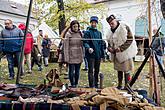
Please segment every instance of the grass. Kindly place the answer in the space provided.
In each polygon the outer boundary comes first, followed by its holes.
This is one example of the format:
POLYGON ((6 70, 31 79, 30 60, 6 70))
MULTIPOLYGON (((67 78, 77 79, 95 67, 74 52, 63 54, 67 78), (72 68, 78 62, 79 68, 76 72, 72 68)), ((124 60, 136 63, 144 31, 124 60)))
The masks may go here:
MULTIPOLYGON (((54 68, 58 68, 58 64, 56 63, 51 63, 50 62, 49 67, 43 68, 43 70, 44 71, 40 72, 37 70, 37 66, 34 67, 33 72, 32 74, 27 74, 22 78, 24 79, 20 79, 20 83, 27 84, 33 84, 37 85, 43 83, 44 83, 44 81, 46 73, 50 71, 50 69, 54 68)), ((118 85, 117 84, 117 74, 115 70, 113 68, 113 63, 108 62, 104 62, 101 64, 100 73, 101 71, 104 75, 104 87, 109 87, 118 85)), ((147 77, 149 73, 149 64, 147 63, 141 73, 140 76, 136 82, 133 87, 135 89, 143 89, 148 91, 149 89, 149 79, 147 77)), ((8 73, 7 64, 6 60, 2 60, 1 64, 0 73, 0 83, 6 83, 10 84, 15 83, 15 80, 7 80, 8 76, 8 73)), ((81 71, 80 75, 79 86, 85 87, 88 86, 88 81, 87 72, 83 71, 81 71)), ((162 106, 164 106, 165 108, 165 80, 163 80, 161 86, 164 86, 162 90, 161 98, 162 106)), ((135 62, 135 71, 137 70, 141 63, 142 62, 135 62)), ((62 78, 65 76, 61 76, 62 81, 66 83, 70 82, 69 81, 65 79, 62 78)), ((63 74, 64 73, 67 71, 63 70, 63 74)), ((83 63, 81 67, 83 68, 83 63)))

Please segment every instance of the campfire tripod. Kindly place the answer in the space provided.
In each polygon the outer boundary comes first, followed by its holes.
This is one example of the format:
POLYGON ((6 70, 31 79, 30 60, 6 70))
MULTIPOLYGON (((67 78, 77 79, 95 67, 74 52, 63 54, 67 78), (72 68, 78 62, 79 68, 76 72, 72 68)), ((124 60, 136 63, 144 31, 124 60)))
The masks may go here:
MULTIPOLYGON (((156 36, 160 34, 159 33, 160 27, 159 27, 156 33, 153 37, 153 39, 150 45, 148 50, 147 51, 145 55, 145 58, 140 66, 137 71, 132 78, 132 79, 129 83, 130 87, 132 87, 134 83, 135 83, 139 76, 142 70, 150 56, 155 57, 157 63, 159 67, 159 69, 162 74, 162 75, 164 78, 165 80, 165 73, 163 68, 161 64, 158 59, 157 55, 154 49, 153 48, 153 42, 154 42, 156 37, 158 37, 156 36)), ((158 88, 157 79, 157 77, 155 73, 153 72, 154 86, 154 92, 155 100, 158 105, 160 104, 160 101, 159 92, 157 88, 158 88)), ((153 67, 153 71, 155 69, 155 67, 153 67)))

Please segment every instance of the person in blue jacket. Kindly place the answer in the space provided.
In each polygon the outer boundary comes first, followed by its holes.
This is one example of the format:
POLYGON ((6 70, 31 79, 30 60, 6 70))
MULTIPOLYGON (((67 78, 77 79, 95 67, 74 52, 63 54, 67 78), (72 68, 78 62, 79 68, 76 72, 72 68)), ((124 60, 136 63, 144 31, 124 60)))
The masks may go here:
POLYGON ((51 40, 49 39, 47 33, 44 37, 43 41, 42 42, 42 51, 45 68, 46 67, 48 66, 48 60, 50 53, 51 40))
POLYGON ((83 44, 85 48, 85 52, 88 63, 88 75, 89 87, 93 87, 98 88, 98 76, 100 68, 100 63, 102 58, 104 58, 104 50, 102 37, 102 33, 99 31, 98 31, 97 27, 98 21, 98 17, 96 16, 92 16, 90 19, 90 25, 87 29, 84 34, 84 39, 87 39, 83 41, 83 44))
POLYGON ((0 39, 1 37, 0 44, 0 51, 3 51, 6 55, 8 63, 9 75, 9 79, 14 79, 14 63, 15 63, 14 59, 15 57, 18 65, 20 57, 20 56, 22 44, 24 34, 22 30, 18 28, 14 25, 13 24, 12 20, 8 19, 6 20, 5 21, 5 29, 2 30, 0 34, 0 39))
MULTIPOLYGON (((155 40, 153 42, 152 47, 156 54, 160 63, 163 68, 164 69, 165 69, 164 64, 164 55, 162 54, 164 54, 165 40, 164 34, 162 32, 156 33, 158 30, 159 29, 155 26, 153 30, 153 34, 157 34, 156 35, 152 37, 155 37, 155 40)), ((161 71, 160 74, 161 75, 162 75, 161 71)))

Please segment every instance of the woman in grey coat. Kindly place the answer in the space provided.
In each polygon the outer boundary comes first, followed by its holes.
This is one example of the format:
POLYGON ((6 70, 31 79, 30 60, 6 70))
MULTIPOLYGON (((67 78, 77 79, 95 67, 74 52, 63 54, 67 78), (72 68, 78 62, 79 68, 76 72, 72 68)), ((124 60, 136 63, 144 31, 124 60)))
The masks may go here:
POLYGON ((72 87, 76 87, 78 84, 79 77, 80 71, 80 67, 83 60, 83 47, 81 38, 82 36, 80 29, 80 26, 78 21, 75 20, 70 23, 70 26, 68 30, 65 35, 64 46, 64 55, 65 63, 66 61, 69 65, 69 76, 70 82, 72 87))

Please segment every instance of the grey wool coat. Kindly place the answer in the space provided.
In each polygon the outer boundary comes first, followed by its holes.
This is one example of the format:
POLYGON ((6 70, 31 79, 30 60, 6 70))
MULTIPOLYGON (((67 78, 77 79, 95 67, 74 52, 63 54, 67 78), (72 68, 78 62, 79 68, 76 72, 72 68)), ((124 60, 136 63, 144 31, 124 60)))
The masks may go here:
POLYGON ((70 64, 77 64, 82 63, 83 59, 83 44, 82 39, 81 41, 82 36, 80 32, 74 33, 76 32, 73 32, 69 29, 65 36, 66 39, 64 41, 64 56, 65 62, 69 63, 70 64))

